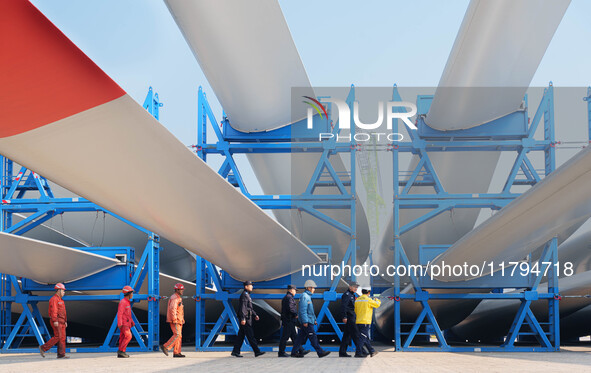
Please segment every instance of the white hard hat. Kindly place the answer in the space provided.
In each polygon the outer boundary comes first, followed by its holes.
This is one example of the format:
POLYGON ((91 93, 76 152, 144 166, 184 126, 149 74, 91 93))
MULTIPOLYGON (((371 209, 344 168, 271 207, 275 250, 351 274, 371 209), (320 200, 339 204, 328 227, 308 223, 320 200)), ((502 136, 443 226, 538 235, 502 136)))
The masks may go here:
POLYGON ((307 279, 304 285, 305 288, 311 287, 312 288, 316 288, 317 286, 315 282, 313 280, 309 279, 308 281, 307 279))

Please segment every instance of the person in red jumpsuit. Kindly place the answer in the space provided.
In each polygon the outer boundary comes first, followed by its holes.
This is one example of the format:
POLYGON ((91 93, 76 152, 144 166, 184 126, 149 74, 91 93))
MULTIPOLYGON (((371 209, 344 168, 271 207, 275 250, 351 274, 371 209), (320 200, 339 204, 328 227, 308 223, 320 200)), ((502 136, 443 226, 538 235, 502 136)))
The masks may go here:
POLYGON ((119 303, 117 317, 117 325, 120 330, 119 347, 117 354, 117 358, 127 358, 131 357, 126 353, 126 348, 132 337, 131 329, 135 324, 132 317, 131 306, 130 302, 133 297, 134 290, 129 286, 125 286, 122 290, 124 296, 119 303))
POLYGON ((181 352, 182 330, 183 324, 185 323, 184 316, 184 307, 182 301, 182 297, 184 290, 184 285, 178 282, 174 287, 175 292, 169 299, 167 313, 167 321, 170 325, 173 333, 172 337, 164 344, 160 346, 163 353, 168 356, 170 349, 173 349, 173 357, 178 358, 186 357, 181 352))
POLYGON ((66 354, 66 336, 67 318, 65 304, 63 299, 66 289, 63 283, 57 283, 54 288, 56 291, 55 295, 50 299, 48 311, 51 325, 53 329, 53 337, 39 348, 40 353, 42 357, 45 357, 45 353, 56 344, 58 345, 57 352, 57 358, 70 358, 66 354))

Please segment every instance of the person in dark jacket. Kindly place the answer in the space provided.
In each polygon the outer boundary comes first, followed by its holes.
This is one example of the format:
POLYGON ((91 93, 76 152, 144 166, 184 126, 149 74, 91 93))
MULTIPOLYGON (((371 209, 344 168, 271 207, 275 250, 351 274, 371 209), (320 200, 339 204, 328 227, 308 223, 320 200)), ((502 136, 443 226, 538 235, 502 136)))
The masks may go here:
POLYGON ((238 315, 238 319, 240 323, 239 331, 236 339, 234 345, 231 355, 237 357, 244 357, 240 354, 240 350, 245 338, 246 337, 256 357, 263 355, 265 353, 260 350, 254 336, 253 325, 252 326, 253 320, 258 321, 259 317, 254 310, 250 293, 253 289, 253 285, 251 281, 246 281, 242 284, 244 285, 244 290, 239 299, 238 315))
MULTIPOLYGON (((286 294, 282 300, 281 315, 282 326, 279 346, 278 357, 287 357, 291 356, 285 353, 287 341, 290 337, 294 345, 297 337, 296 327, 298 320, 298 308, 294 297, 297 292, 297 288, 293 285, 288 285, 286 294)), ((298 352, 303 355, 309 353, 309 350, 305 350, 301 346, 298 352)))
POLYGON ((355 306, 356 294, 359 284, 353 281, 349 286, 348 290, 342 295, 341 302, 341 309, 342 319, 344 326, 344 330, 339 351, 339 357, 350 357, 351 355, 347 354, 347 349, 352 339, 355 344, 356 350, 355 357, 366 357, 366 355, 362 349, 362 344, 359 335, 358 328, 356 322, 355 306))

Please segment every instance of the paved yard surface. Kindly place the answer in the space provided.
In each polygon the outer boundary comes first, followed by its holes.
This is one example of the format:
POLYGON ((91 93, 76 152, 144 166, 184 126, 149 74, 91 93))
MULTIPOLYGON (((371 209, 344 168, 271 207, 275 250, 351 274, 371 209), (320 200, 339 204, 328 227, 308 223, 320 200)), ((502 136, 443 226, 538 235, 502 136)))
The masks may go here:
POLYGON ((280 359, 270 352, 263 356, 255 359, 252 353, 244 353, 245 357, 241 359, 231 357, 225 352, 193 352, 189 346, 184 353, 188 356, 183 359, 166 358, 162 353, 133 353, 130 359, 118 359, 112 354, 72 353, 69 360, 57 360, 54 355, 42 358, 37 354, 0 354, 0 372, 112 372, 182 372, 186 371, 201 372, 255 372, 259 373, 284 371, 295 372, 374 372, 378 373, 391 372, 482 372, 532 371, 573 372, 591 371, 591 347, 565 347, 562 352, 552 353, 473 353, 393 352, 392 348, 380 347, 380 354, 372 358, 338 358, 335 352, 321 360, 311 353, 303 359, 287 358, 280 359))

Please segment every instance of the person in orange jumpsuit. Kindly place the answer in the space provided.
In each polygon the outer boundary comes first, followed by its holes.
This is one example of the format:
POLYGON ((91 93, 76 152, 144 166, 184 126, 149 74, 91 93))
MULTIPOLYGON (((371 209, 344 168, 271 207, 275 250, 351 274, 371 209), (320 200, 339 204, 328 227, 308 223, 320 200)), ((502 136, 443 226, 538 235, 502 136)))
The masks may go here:
POLYGON ((117 325, 120 330, 119 347, 117 354, 117 358, 127 358, 131 357, 126 353, 126 348, 132 337, 131 329, 135 324, 132 317, 131 306, 130 302, 133 297, 134 290, 129 286, 125 286, 122 290, 124 296, 119 303, 117 317, 117 325))
POLYGON ((159 347, 167 357, 169 354, 168 350, 173 349, 173 357, 178 358, 186 357, 181 353, 182 331, 182 327, 185 322, 184 317, 184 307, 182 302, 182 298, 184 290, 184 285, 178 282, 174 287, 175 292, 169 299, 167 313, 167 321, 170 325, 173 333, 172 337, 164 344, 159 347))
POLYGON ((53 337, 39 348, 40 353, 42 357, 45 357, 45 353, 56 344, 58 345, 57 352, 57 358, 70 358, 66 354, 66 336, 67 318, 65 304, 63 299, 66 289, 63 283, 58 283, 53 287, 56 291, 55 295, 50 299, 48 311, 51 325, 53 329, 53 337))

